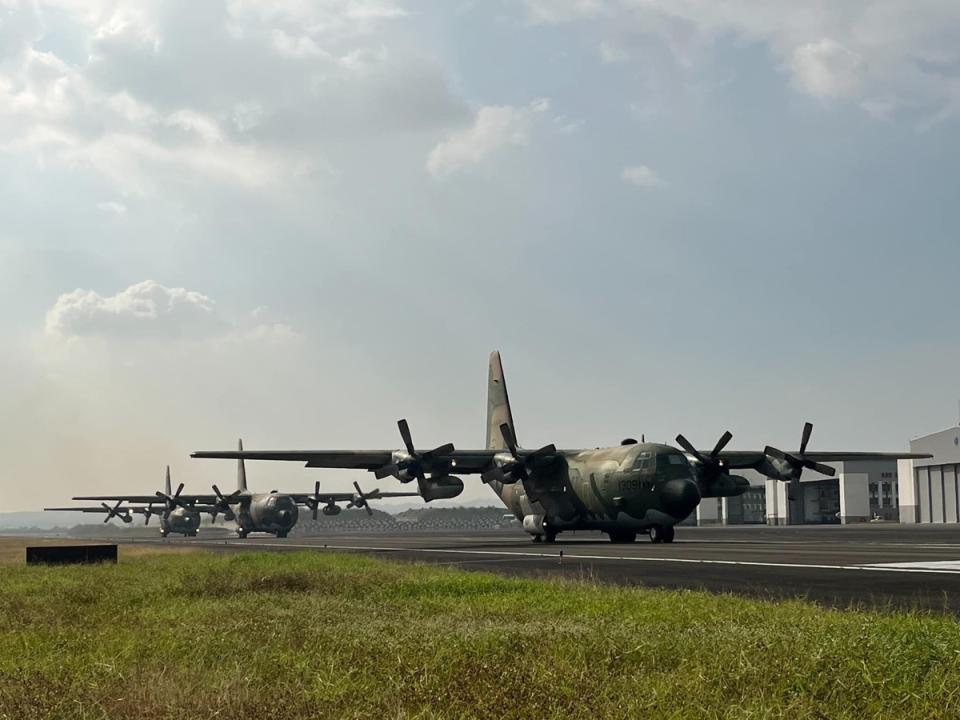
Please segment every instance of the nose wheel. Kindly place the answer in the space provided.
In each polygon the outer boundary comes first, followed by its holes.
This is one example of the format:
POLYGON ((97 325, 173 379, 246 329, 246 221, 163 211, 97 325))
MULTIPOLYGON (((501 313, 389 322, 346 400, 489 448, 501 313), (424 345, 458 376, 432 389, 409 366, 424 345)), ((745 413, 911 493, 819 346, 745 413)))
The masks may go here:
POLYGON ((675 535, 673 526, 667 527, 658 525, 650 526, 649 535, 651 542, 656 544, 663 543, 672 543, 675 535))

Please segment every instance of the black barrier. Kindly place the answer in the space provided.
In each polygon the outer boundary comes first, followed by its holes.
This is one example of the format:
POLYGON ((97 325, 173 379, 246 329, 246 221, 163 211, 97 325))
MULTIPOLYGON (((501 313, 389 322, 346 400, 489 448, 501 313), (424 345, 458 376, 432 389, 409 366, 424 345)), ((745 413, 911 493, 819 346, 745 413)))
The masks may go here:
POLYGON ((114 544, 101 544, 103 545, 43 546, 26 547, 26 564, 88 564, 109 562, 116 563, 118 555, 118 546, 114 544))

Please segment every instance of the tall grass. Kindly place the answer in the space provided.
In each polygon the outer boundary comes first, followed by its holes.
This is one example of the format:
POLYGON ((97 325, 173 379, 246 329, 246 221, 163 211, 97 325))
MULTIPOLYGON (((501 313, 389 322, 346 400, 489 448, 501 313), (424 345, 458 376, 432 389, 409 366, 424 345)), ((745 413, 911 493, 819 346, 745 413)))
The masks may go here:
POLYGON ((7 718, 544 718, 906 718, 960 717, 960 626, 950 618, 913 614, 827 610, 801 601, 774 603, 697 592, 626 589, 576 582, 523 580, 423 566, 397 565, 353 555, 251 554, 228 555, 149 556, 112 566, 62 568, 0 567, 0 717, 7 718))

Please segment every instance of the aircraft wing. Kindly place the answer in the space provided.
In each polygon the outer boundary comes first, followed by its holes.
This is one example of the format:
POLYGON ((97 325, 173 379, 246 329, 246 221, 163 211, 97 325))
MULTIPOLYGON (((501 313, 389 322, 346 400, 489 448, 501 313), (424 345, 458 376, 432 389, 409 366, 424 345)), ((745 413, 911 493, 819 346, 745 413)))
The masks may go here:
MULTIPOLYGON (((191 454, 191 458, 234 459, 302 462, 307 467, 318 468, 359 469, 373 471, 393 463, 394 450, 310 450, 270 451, 230 450, 228 451, 198 451, 191 454)), ((432 461, 435 465, 449 467, 450 472, 463 474, 478 473, 490 468, 494 455, 502 451, 494 450, 451 450, 450 452, 433 456, 432 461)))
POLYGON ((153 504, 161 503, 162 499, 157 497, 154 493, 154 495, 121 495, 99 496, 83 496, 73 497, 72 500, 85 501, 95 501, 99 502, 114 501, 120 501, 132 503, 153 504))
MULTIPOLYGON (((56 507, 44 508, 44 511, 62 512, 71 511, 87 513, 100 513, 102 514, 110 512, 110 508, 105 508, 102 506, 89 506, 85 507, 79 506, 73 507, 56 507)), ((128 512, 136 512, 137 509, 128 507, 122 507, 117 511, 122 514, 128 512)))
MULTIPOLYGON (((794 451, 789 454, 798 456, 802 454, 806 458, 815 462, 871 461, 884 460, 915 459, 925 459, 933 456, 928 454, 844 451, 826 452, 808 451, 804 453, 794 451)), ((751 451, 725 451, 719 453, 720 458, 729 469, 745 469, 754 468, 763 463, 767 456, 765 450, 751 451)), ((709 455, 711 451, 699 451, 705 456, 709 455)))
MULTIPOLYGON (((352 502, 358 497, 357 494, 348 492, 337 492, 335 493, 322 493, 318 494, 310 493, 284 493, 289 497, 293 498, 296 503, 303 505, 309 505, 315 501, 319 501, 320 504, 328 504, 342 502, 352 502)), ((405 497, 420 497, 420 494, 415 492, 388 492, 372 491, 364 494, 365 499, 376 500, 384 498, 405 497)))

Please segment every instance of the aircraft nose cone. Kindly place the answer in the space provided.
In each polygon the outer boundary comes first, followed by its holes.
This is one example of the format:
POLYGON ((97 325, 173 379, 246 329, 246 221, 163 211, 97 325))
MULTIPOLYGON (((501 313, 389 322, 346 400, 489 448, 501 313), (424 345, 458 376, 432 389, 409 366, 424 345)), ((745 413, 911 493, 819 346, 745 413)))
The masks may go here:
POLYGON ((667 481, 661 491, 661 502, 664 510, 672 516, 680 520, 686 517, 695 509, 701 498, 699 488, 693 480, 684 478, 677 478, 667 481))
POLYGON ((287 510, 282 510, 278 512, 278 518, 281 524, 286 524, 290 519, 290 512, 287 510))

